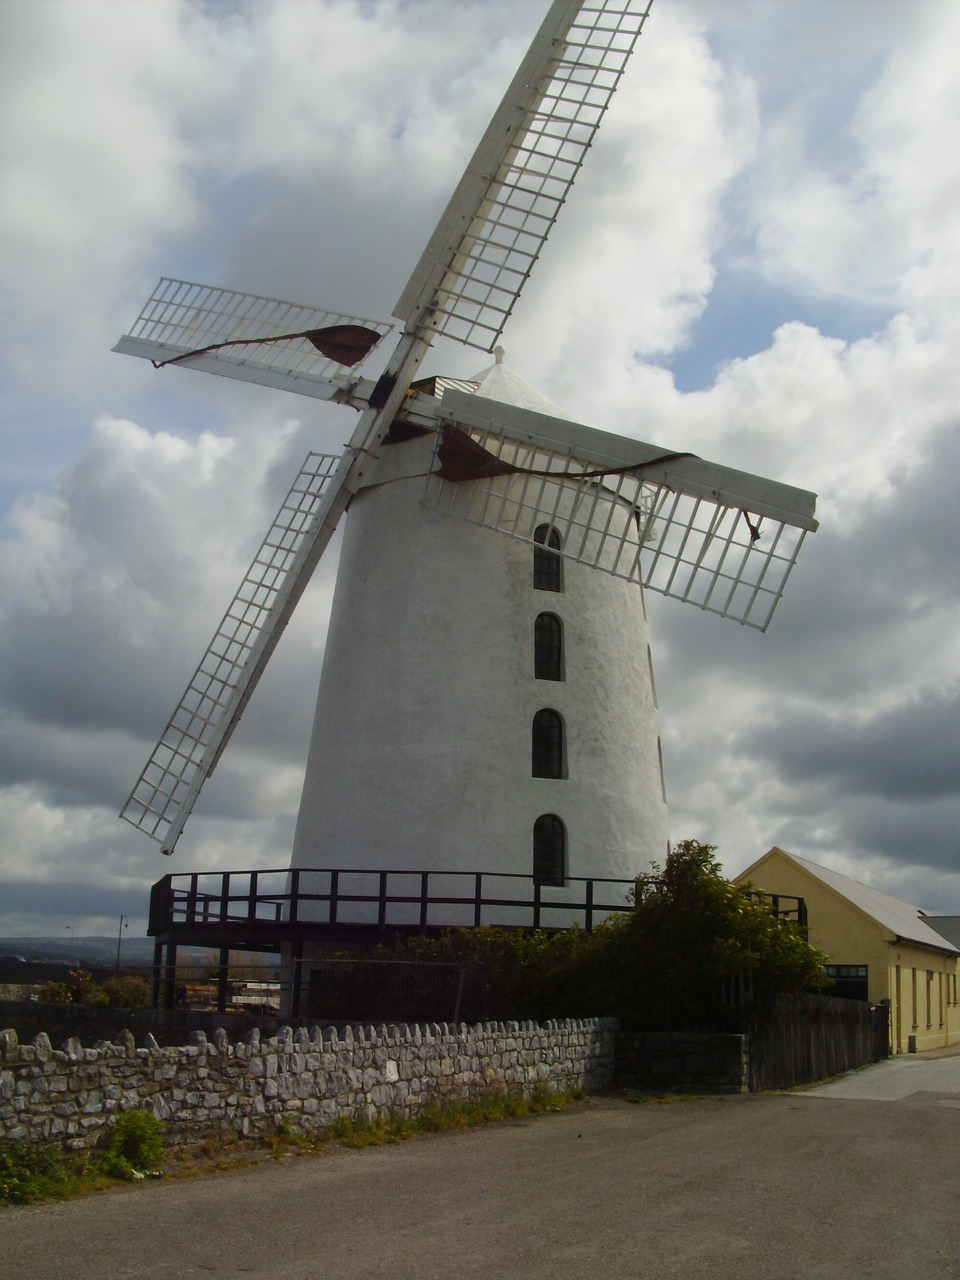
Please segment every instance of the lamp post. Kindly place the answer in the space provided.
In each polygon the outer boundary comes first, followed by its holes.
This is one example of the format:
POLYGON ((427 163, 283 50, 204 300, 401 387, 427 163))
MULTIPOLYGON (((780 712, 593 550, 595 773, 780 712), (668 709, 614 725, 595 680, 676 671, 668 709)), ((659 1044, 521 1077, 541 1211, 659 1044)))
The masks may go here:
POLYGON ((115 970, 119 970, 120 956, 122 933, 123 928, 128 927, 127 917, 121 915, 118 930, 118 935, 115 970))

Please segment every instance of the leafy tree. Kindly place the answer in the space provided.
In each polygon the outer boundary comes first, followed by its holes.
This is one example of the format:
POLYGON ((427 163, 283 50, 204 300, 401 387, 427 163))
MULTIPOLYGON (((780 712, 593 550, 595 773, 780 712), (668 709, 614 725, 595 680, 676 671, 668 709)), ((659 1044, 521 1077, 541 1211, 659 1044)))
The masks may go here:
POLYGON ((146 979, 129 975, 121 975, 102 982, 102 989, 110 1007, 131 1009, 149 1007, 152 999, 151 985, 146 979))
POLYGON ((774 917, 751 890, 726 881, 715 858, 715 846, 689 840, 678 843, 654 875, 637 882, 634 909, 613 928, 614 947, 618 954, 617 1010, 626 1023, 650 1028, 730 1026, 743 1022, 743 993, 753 993, 749 1003, 759 1004, 781 994, 822 989, 827 983, 821 968, 827 958, 808 943, 804 932, 796 923, 774 917), (740 999, 729 999, 733 989, 740 991, 740 999))

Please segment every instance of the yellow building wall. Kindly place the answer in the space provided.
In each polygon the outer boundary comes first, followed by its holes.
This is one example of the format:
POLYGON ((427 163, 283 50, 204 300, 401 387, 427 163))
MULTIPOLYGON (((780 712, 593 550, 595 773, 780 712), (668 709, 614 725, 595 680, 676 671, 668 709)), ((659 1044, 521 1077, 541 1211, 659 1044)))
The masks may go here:
POLYGON ((774 849, 751 870, 749 876, 736 877, 735 883, 752 885, 763 892, 799 896, 805 900, 808 916, 808 939, 812 945, 826 954, 831 964, 867 965, 868 998, 871 1002, 890 1001, 890 1044, 893 1054, 931 1049, 960 1041, 960 1004, 958 1000, 958 956, 898 940, 896 936, 850 902, 774 849))

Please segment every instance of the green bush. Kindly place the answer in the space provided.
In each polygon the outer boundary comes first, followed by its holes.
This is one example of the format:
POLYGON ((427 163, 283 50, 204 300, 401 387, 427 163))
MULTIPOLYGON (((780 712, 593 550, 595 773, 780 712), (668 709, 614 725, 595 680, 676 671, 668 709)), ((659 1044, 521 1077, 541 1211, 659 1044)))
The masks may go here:
POLYGON ((105 993, 109 1007, 124 1008, 146 1008, 150 1006, 152 998, 151 985, 146 979, 133 976, 121 976, 104 981, 101 990, 105 993))
POLYGON ((96 1161, 98 1170, 110 1177, 128 1181, 158 1168, 163 1158, 163 1146, 160 1134, 160 1122, 147 1111, 131 1110, 121 1114, 107 1127, 98 1143, 96 1161))
POLYGON ((65 982, 59 981, 48 981, 39 987, 37 993, 39 1001, 45 1003, 68 1004, 73 1002, 71 990, 65 982))
POLYGON ((51 981, 44 984, 37 990, 40 1002, 82 1005, 86 1007, 141 1008, 149 1007, 151 1000, 151 986, 145 979, 124 975, 109 979, 100 984, 95 983, 91 974, 85 970, 71 970, 64 981, 51 981))

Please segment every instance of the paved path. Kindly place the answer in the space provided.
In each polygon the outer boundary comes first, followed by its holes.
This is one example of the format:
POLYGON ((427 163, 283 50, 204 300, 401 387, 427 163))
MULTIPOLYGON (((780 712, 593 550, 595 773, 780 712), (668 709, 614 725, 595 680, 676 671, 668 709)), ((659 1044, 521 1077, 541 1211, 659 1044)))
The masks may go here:
MULTIPOLYGON (((830 1096, 825 1090, 637 1106, 615 1098, 594 1099, 565 1113, 506 1123, 484 1130, 356 1151, 333 1148, 324 1155, 199 1179, 148 1183, 71 1202, 0 1210, 0 1273, 4 1280, 233 1278, 253 1274, 275 1280, 373 1280, 593 1280, 930 1280, 960 1279, 960 1113, 954 1104, 957 1080, 929 1082, 917 1071, 895 1102, 830 1096)), ((857 1088, 882 1074, 857 1073, 857 1088)))
POLYGON ((850 1073, 834 1081, 806 1091, 803 1096, 821 1098, 841 1098, 868 1101, 929 1101, 944 1107, 960 1107, 960 1053, 953 1052, 948 1054, 906 1055, 891 1058, 867 1068, 850 1073))

